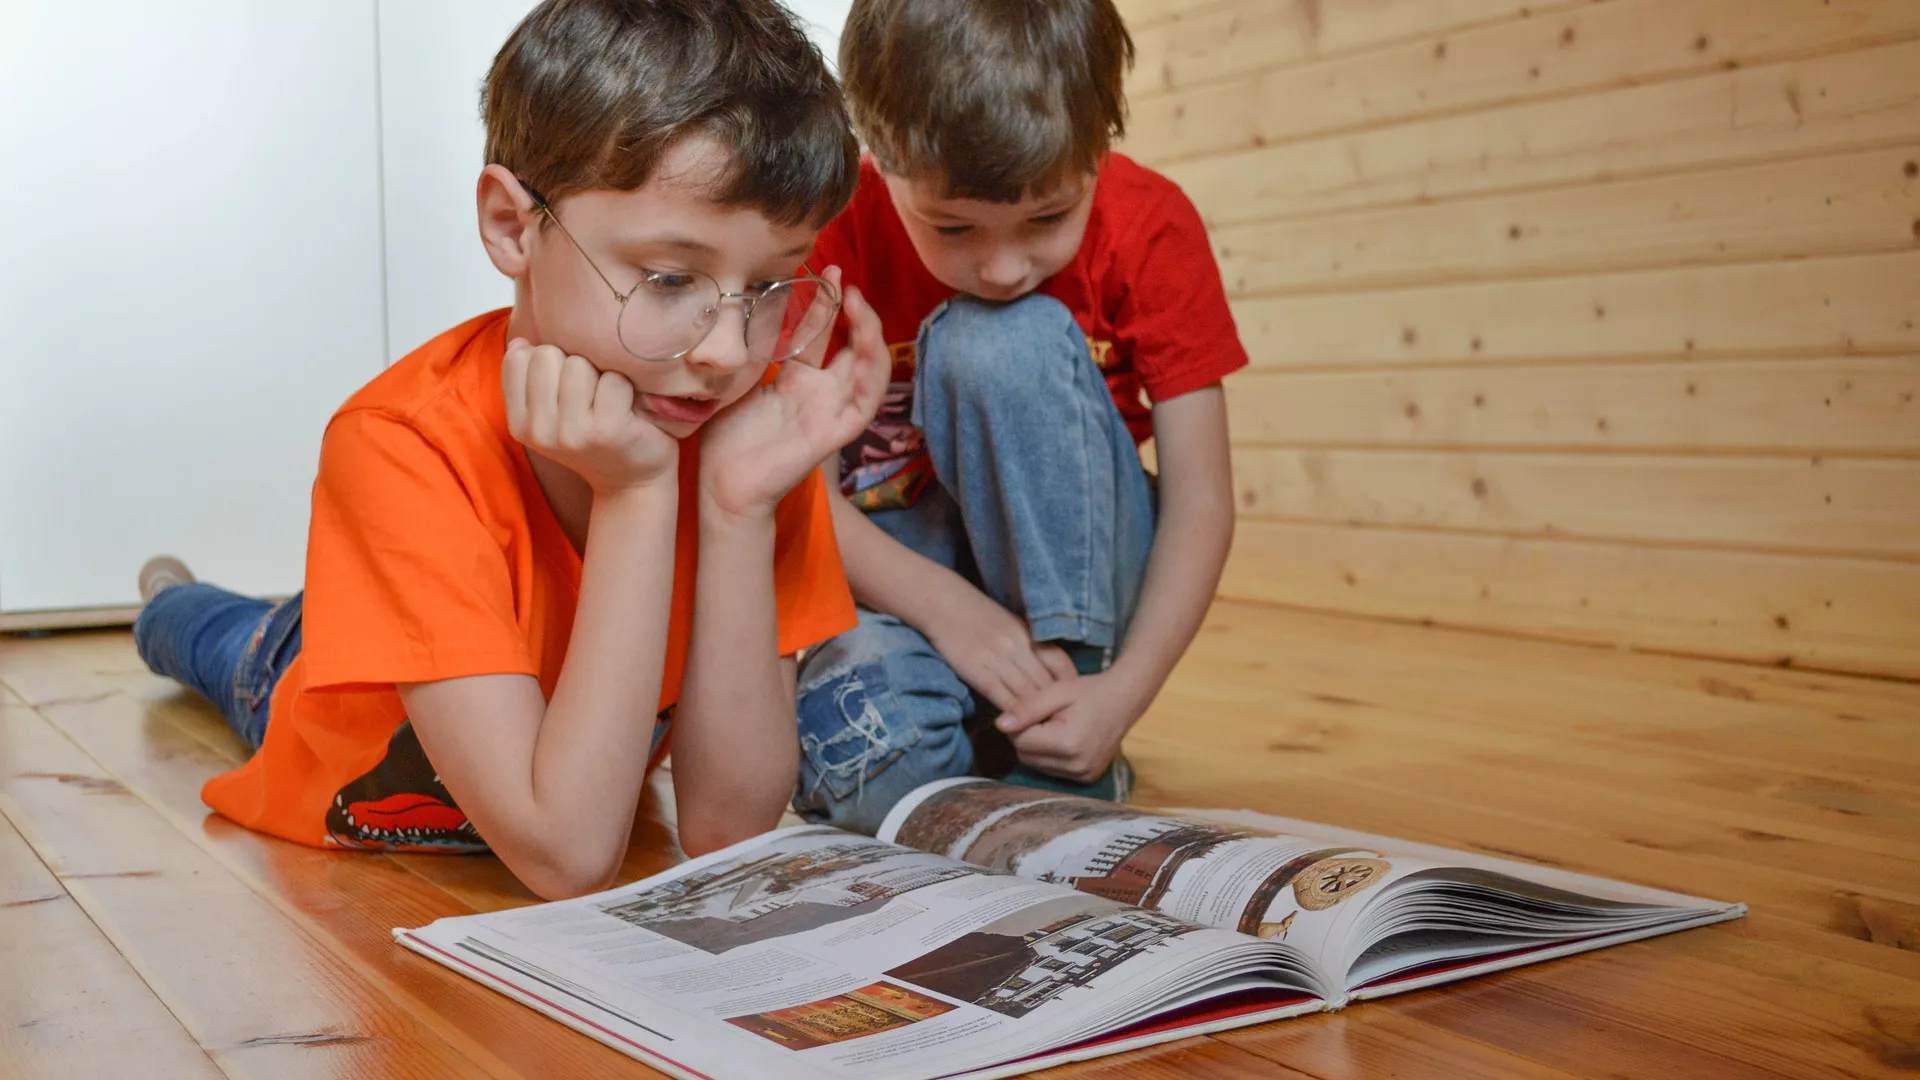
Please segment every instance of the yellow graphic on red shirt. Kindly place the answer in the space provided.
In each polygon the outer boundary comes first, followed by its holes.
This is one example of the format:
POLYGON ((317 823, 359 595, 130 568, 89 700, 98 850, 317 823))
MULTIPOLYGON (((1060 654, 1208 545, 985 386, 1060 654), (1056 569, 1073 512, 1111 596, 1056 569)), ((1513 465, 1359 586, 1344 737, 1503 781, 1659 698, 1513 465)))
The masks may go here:
MULTIPOLYGON (((924 436, 911 420, 917 362, 916 342, 906 341, 888 345, 892 366, 890 385, 874 420, 860 438, 842 450, 841 483, 843 493, 855 507, 866 512, 911 507, 934 477, 931 461, 926 451, 924 436)), ((1089 352, 1099 370, 1106 371, 1115 363, 1113 341, 1087 338, 1089 352)))

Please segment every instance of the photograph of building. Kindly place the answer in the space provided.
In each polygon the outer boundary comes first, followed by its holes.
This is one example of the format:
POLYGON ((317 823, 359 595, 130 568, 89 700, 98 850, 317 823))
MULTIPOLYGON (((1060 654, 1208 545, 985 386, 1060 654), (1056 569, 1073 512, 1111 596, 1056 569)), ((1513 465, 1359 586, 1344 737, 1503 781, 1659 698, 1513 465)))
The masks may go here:
POLYGON ((789 1049, 799 1050, 846 1041, 892 1030, 953 1011, 957 1006, 884 981, 821 1000, 765 1012, 730 1018, 726 1021, 789 1049))
POLYGON ((812 930, 872 913, 900 894, 975 872, 944 859, 829 829, 790 838, 791 846, 731 862, 723 862, 627 898, 602 910, 607 914, 715 955, 763 940, 812 930))
POLYGON ((1013 1017, 1021 1017, 1174 937, 1198 929, 1195 925, 1150 912, 1131 909, 1079 897, 1069 897, 1036 905, 966 935, 887 972, 888 976, 1013 1017))

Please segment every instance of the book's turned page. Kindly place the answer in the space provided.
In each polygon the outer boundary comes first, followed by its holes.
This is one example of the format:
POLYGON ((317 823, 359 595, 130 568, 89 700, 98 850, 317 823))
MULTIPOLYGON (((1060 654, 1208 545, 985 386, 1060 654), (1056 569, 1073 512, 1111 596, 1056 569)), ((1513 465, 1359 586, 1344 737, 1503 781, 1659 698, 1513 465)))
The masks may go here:
POLYGON ((1025 1069, 1215 1028, 1321 1009, 1320 979, 1300 952, 1051 884, 988 872, 962 862, 827 828, 801 827, 774 832, 605 894, 522 909, 448 919, 396 935, 401 943, 667 1072, 725 1080, 754 1077, 931 1077, 1025 1069))
POLYGON ((1328 997, 1373 996, 1737 916, 1742 908, 1503 860, 1481 858, 1305 822, 1226 812, 1149 810, 983 780, 961 779, 929 784, 903 799, 880 829, 881 838, 997 871, 1024 876, 1263 940, 1285 942, 1305 950, 1329 981, 1328 997))

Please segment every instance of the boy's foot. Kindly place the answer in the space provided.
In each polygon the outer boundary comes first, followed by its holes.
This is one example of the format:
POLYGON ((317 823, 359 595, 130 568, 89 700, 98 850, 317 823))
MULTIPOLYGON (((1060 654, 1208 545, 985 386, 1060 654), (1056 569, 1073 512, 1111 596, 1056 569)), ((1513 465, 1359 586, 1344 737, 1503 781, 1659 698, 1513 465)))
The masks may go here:
POLYGON ((1024 764, 1017 765, 1003 777, 1004 782, 1012 784, 1119 803, 1130 801, 1133 778, 1130 764, 1123 753, 1118 755, 1099 779, 1090 784, 1082 784, 1036 770, 1024 764))
POLYGON ((151 603, 155 596, 166 589, 185 584, 194 583, 197 579, 181 560, 171 556, 157 556, 147 561, 139 573, 139 592, 143 604, 151 603))

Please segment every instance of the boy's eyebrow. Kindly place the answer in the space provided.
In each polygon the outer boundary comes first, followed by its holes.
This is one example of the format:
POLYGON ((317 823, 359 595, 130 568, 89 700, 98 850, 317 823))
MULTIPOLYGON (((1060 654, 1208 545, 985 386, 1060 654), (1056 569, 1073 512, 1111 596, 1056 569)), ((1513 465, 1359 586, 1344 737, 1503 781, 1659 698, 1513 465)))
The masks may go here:
MULTIPOLYGON (((661 236, 637 237, 627 242, 630 247, 661 246, 704 255, 719 255, 719 249, 713 245, 701 240, 675 234, 661 236)), ((811 240, 797 245, 778 254, 778 259, 800 258, 811 252, 814 245, 811 240)))

